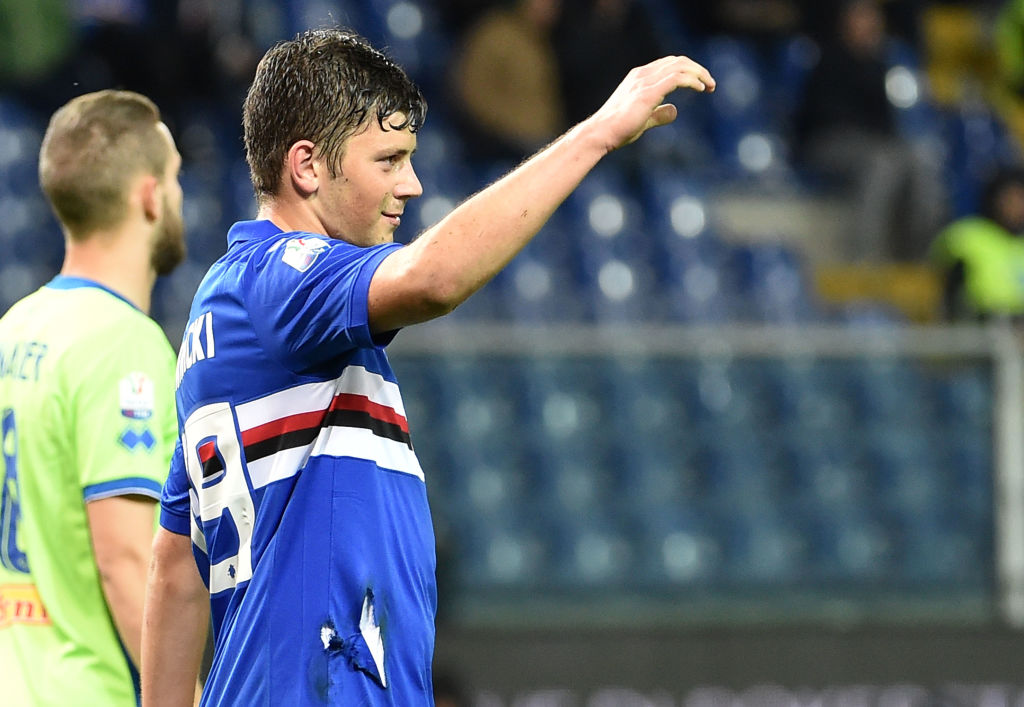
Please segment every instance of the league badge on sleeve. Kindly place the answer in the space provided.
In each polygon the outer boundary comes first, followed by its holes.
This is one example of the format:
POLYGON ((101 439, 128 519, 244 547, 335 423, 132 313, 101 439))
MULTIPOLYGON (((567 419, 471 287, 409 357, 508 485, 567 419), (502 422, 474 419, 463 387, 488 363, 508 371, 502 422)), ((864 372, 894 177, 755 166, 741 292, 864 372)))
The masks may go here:
POLYGON ((282 258, 284 263, 301 272, 305 272, 314 264, 320 253, 328 249, 328 243, 320 238, 307 238, 289 239, 285 245, 282 258))
POLYGON ((143 372, 133 372, 119 381, 119 394, 121 414, 125 417, 137 420, 143 420, 152 417, 155 405, 154 382, 143 372))

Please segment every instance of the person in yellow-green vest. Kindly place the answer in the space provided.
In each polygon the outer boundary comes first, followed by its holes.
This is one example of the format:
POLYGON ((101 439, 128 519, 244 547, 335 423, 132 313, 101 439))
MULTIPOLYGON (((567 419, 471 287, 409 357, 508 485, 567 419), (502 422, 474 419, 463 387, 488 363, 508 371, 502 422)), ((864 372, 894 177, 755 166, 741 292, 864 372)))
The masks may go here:
POLYGON ((1024 167, 1008 167, 996 172, 984 188, 978 213, 956 220, 939 233, 930 250, 930 260, 942 270, 944 278, 944 309, 948 319, 982 319, 1024 316, 1024 167))

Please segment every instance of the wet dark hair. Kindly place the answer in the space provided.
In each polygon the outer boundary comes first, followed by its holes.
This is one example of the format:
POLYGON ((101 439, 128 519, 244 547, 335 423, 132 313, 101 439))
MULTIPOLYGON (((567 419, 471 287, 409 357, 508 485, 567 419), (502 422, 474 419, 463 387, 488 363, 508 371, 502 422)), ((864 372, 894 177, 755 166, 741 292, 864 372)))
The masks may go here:
POLYGON ((259 200, 277 194, 287 152, 298 140, 312 141, 332 175, 336 177, 348 138, 362 130, 371 114, 383 129, 419 131, 425 118, 427 107, 422 93, 401 68, 356 33, 338 28, 326 28, 307 31, 270 48, 260 62, 245 101, 243 113, 244 141, 254 189, 259 200), (384 121, 397 113, 405 114, 402 122, 384 121))

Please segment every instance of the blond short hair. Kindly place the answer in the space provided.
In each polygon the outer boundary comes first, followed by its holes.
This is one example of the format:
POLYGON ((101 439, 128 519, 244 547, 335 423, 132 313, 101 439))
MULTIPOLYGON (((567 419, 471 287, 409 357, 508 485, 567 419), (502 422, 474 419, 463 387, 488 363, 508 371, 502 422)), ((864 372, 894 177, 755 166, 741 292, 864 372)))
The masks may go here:
POLYGON ((162 177, 171 152, 159 133, 160 113, 155 104, 145 96, 129 91, 105 90, 76 97, 56 111, 50 121, 42 142, 39 165, 40 183, 57 217, 72 238, 82 238, 97 230, 118 225, 125 217, 129 183, 140 173, 162 177))

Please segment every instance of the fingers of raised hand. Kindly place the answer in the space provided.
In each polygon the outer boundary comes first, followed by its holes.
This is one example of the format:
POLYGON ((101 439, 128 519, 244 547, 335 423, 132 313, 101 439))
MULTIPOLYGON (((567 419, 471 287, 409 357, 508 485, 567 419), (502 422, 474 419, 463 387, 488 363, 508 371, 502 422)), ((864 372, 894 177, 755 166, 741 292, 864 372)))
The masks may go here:
POLYGON ((667 56, 659 59, 635 70, 637 79, 657 86, 664 91, 663 96, 677 88, 688 88, 702 92, 715 90, 716 83, 709 71, 702 65, 684 56, 667 56))

